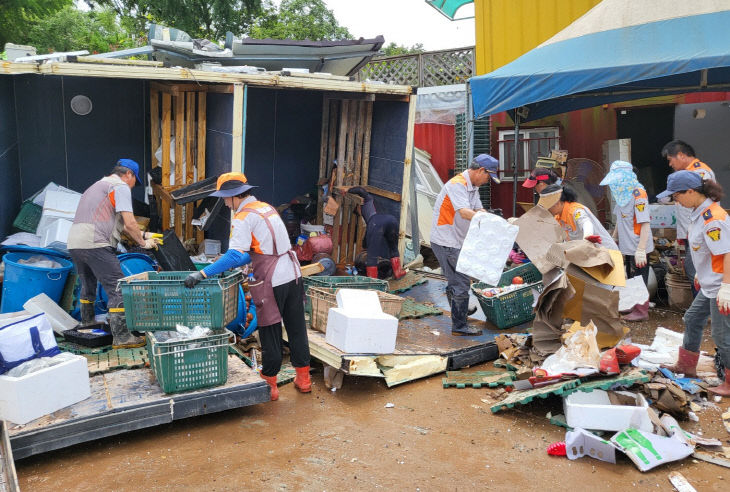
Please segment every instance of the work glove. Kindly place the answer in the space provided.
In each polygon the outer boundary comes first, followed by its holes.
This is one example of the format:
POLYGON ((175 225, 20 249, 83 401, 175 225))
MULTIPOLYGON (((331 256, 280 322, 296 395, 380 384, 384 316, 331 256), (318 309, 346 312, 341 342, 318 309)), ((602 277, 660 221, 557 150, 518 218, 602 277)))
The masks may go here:
POLYGON ((151 238, 149 239, 145 239, 144 245, 143 248, 146 249, 157 249, 159 243, 161 242, 157 239, 151 238))
POLYGON ((592 243, 597 244, 601 244, 602 242, 602 238, 598 235, 589 235, 591 236, 587 236, 583 239, 585 239, 592 243))
POLYGON ((695 275, 694 278, 694 287, 696 292, 698 292, 702 289, 701 288, 697 275, 695 275))
POLYGON ((517 220, 518 222, 518 217, 511 217, 507 219, 506 219, 508 223, 512 224, 516 224, 517 220))
POLYGON ((635 264, 637 268, 642 268, 647 265, 647 257, 645 249, 639 248, 637 248, 634 255, 635 264))
POLYGON ((184 284, 186 288, 193 288, 200 282, 205 279, 202 273, 198 271, 192 273, 184 280, 184 284))
POLYGON ((717 302, 718 308, 720 313, 724 315, 730 315, 730 284, 726 283, 722 283, 717 295, 717 302))

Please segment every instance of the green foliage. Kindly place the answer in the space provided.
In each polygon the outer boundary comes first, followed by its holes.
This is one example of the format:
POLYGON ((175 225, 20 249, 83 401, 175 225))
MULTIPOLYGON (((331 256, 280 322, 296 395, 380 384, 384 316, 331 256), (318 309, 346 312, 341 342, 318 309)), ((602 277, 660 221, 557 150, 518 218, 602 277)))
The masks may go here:
POLYGON ((425 51, 422 43, 417 43, 410 47, 398 45, 392 42, 385 46, 381 50, 382 56, 394 56, 412 54, 422 53, 425 51))
POLYGON ((29 29, 40 20, 68 6, 72 5, 73 0, 0 0, 0 47, 4 46, 6 42, 18 44, 32 44, 29 29))
POLYGON ((247 32, 255 18, 263 14, 262 0, 100 0, 96 0, 91 3, 112 7, 122 18, 122 24, 141 35, 146 33, 149 23, 157 23, 184 31, 194 38, 201 38, 217 41, 224 40, 227 30, 239 35, 247 32))
POLYGON ((131 34, 120 25, 116 13, 110 9, 95 10, 84 12, 72 7, 68 7, 40 21, 30 29, 30 37, 39 54, 52 52, 86 50, 92 53, 105 52, 136 46, 131 34))
POLYGON ((278 11, 267 1, 264 13, 257 18, 249 33, 250 37, 261 39, 268 38, 276 39, 313 40, 337 40, 352 39, 352 36, 346 27, 339 25, 332 11, 327 8, 323 0, 282 0, 278 11))

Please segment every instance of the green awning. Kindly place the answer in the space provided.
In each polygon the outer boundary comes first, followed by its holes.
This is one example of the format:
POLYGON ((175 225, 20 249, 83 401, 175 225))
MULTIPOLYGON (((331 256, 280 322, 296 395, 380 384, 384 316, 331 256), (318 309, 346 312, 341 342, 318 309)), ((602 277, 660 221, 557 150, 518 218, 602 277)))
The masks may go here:
POLYGON ((451 20, 459 20, 471 17, 465 17, 458 19, 455 18, 456 12, 463 6, 467 4, 473 3, 473 0, 426 0, 427 3, 445 16, 451 20))

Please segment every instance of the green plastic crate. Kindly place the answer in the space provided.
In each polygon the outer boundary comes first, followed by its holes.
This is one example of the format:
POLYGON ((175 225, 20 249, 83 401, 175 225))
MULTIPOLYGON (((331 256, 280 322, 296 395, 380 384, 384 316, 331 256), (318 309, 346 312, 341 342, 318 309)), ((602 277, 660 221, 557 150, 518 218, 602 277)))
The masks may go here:
POLYGON ((487 297, 482 294, 481 290, 492 286, 485 283, 476 283, 470 287, 477 298, 487 319, 499 329, 509 328, 532 320, 534 316, 532 306, 534 302, 533 289, 542 292, 542 275, 531 262, 506 271, 502 275, 497 286, 506 286, 511 284, 514 277, 521 276, 525 283, 524 287, 498 297, 487 297))
POLYGON ((19 212, 12 225, 16 229, 31 233, 35 233, 41 218, 42 212, 42 207, 26 199, 22 204, 19 212))
POLYGON ((362 276, 308 276, 304 278, 304 290, 306 299, 305 308, 306 312, 311 313, 311 298, 307 295, 309 287, 318 287, 330 289, 342 288, 355 289, 368 289, 386 292, 388 285, 388 281, 362 276))
POLYGON ((174 330, 177 323, 190 327, 199 326, 216 329, 225 327, 238 316, 238 306, 239 285, 244 275, 240 272, 231 273, 223 277, 202 280, 195 288, 189 289, 184 286, 184 280, 191 272, 145 272, 119 280, 119 284, 122 292, 128 330, 144 332, 166 330, 174 330))
POLYGON ((152 368, 159 384, 165 393, 174 393, 221 385, 226 383, 228 372, 228 361, 229 333, 225 330, 218 330, 206 337, 189 340, 177 340, 167 341, 166 332, 147 333, 147 349, 152 368))

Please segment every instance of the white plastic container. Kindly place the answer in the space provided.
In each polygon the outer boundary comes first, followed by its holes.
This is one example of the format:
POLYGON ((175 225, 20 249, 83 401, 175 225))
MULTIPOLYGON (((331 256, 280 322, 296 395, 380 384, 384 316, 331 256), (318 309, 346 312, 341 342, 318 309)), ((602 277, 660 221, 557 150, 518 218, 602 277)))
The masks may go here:
POLYGON ((564 411, 568 427, 595 430, 619 431, 631 428, 652 432, 653 426, 648 413, 648 403, 642 394, 620 391, 612 392, 630 401, 634 404, 612 404, 608 392, 601 390, 595 390, 591 392, 576 391, 564 398, 564 411))
POLYGON ((76 355, 73 359, 20 377, 11 377, 4 375, 0 375, 0 419, 7 420, 16 424, 25 424, 40 417, 44 416, 88 398, 90 394, 89 378, 86 358, 76 355))
POLYGON ((202 245, 203 253, 207 256, 211 257, 218 256, 221 251, 221 242, 218 240, 208 239, 204 239, 202 245))
POLYGON ((320 234, 325 234, 325 226, 323 225, 301 224, 300 228, 302 233, 308 236, 313 232, 320 234))
POLYGON ((70 230, 73 223, 72 221, 64 219, 56 219, 49 222, 41 237, 41 247, 47 248, 66 249, 70 230))
POLYGON ((27 312, 34 314, 45 313, 55 333, 62 335, 64 331, 72 329, 79 325, 78 321, 72 317, 50 298, 44 292, 24 302, 23 307, 27 312))

